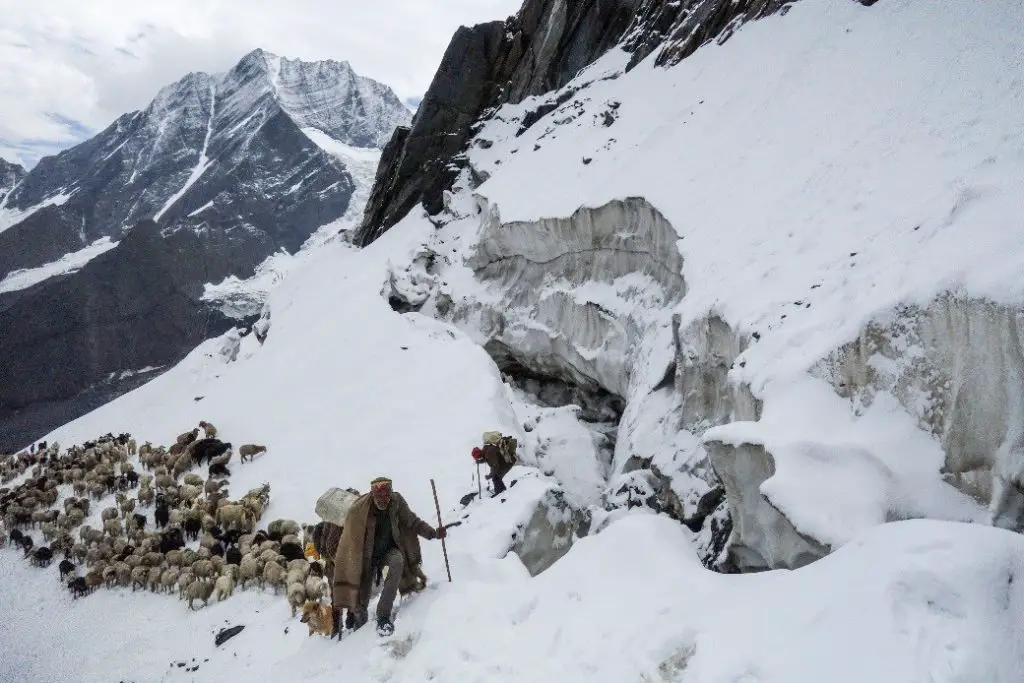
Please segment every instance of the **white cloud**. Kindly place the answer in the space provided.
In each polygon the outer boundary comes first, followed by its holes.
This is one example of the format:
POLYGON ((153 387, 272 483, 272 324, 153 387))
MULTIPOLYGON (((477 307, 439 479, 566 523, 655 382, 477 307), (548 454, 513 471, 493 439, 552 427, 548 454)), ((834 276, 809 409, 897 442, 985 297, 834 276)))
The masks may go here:
POLYGON ((32 164, 37 156, 71 144, 105 126, 122 113, 145 106, 161 87, 192 71, 222 72, 257 46, 289 58, 348 60, 357 72, 391 85, 402 99, 419 97, 425 91, 454 31, 460 26, 503 18, 517 10, 522 0, 288 0, 162 0, 155 2, 128 0, 46 0, 42 2, 0 0, 0 151, 0 156, 32 164), (67 122, 79 122, 84 129, 67 122))

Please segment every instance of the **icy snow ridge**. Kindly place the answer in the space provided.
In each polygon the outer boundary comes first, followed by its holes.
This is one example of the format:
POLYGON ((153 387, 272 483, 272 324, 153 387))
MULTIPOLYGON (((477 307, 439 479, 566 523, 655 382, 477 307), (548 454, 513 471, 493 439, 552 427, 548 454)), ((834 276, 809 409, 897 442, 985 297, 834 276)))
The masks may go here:
POLYGON ((623 75, 624 54, 612 51, 560 92, 503 107, 484 123, 468 154, 477 185, 475 202, 499 210, 504 222, 536 224, 625 197, 643 197, 677 232, 687 290, 674 311, 674 398, 649 401, 641 391, 628 397, 617 462, 684 467, 661 474, 682 484, 696 463, 711 463, 731 489, 734 521, 749 530, 780 514, 792 530, 765 532, 764 548, 741 528, 734 528, 733 543, 752 542, 750 566, 798 566, 803 534, 815 548, 835 547, 874 523, 913 515, 977 520, 983 509, 942 482, 942 474, 987 506, 998 523, 1021 529, 1024 503, 1012 485, 1024 468, 1020 421, 1009 416, 1016 399, 1017 354, 1014 336, 1024 293, 1019 275, 1024 246, 1024 82, 1003 75, 1024 71, 1024 39, 1012 28, 1024 21, 1020 6, 993 5, 982 11, 945 0, 942 19, 922 0, 874 5, 807 0, 776 16, 744 25, 724 45, 708 45, 671 69, 652 68, 652 58, 623 75), (720 426, 704 440, 721 453, 709 462, 704 445, 680 443, 664 447, 674 454, 631 458, 621 445, 645 440, 628 430, 672 422, 699 437, 709 427, 720 426), (817 429, 819 388, 807 373, 826 378, 845 398, 845 441, 817 429), (821 449, 849 454, 835 463, 863 482, 836 497, 826 477, 819 492, 811 489, 821 449), (891 437, 909 422, 913 427, 884 445, 861 431, 873 422, 864 412, 871 400, 900 413, 884 431, 891 437), (904 306, 926 309, 949 292, 962 303, 887 326, 904 306), (907 338, 908 325, 930 342, 885 348, 907 338), (816 515, 818 499, 835 502, 837 514, 816 515), (751 470, 736 470, 748 457, 720 449, 749 449, 751 470), (870 358, 857 349, 870 340, 870 358), (658 413, 644 418, 645 402, 658 413), (966 350, 977 340, 985 350, 966 350))
POLYGON ((105 236, 79 251, 67 254, 57 261, 40 266, 36 268, 14 271, 8 274, 0 283, 0 293, 25 289, 55 276, 70 274, 84 267, 88 262, 107 251, 116 247, 118 243, 105 236))

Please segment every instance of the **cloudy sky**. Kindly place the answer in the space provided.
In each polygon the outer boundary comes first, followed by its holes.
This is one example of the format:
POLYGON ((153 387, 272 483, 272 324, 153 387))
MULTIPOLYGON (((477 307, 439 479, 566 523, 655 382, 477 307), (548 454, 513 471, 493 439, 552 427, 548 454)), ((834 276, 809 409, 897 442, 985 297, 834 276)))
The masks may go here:
POLYGON ((451 36, 458 26, 505 18, 520 8, 520 0, 0 0, 0 157, 30 165, 39 157, 83 140, 125 112, 144 107, 160 88, 190 71, 223 72, 256 46, 291 58, 348 60, 356 71, 391 85, 403 100, 416 101, 426 89, 451 36))

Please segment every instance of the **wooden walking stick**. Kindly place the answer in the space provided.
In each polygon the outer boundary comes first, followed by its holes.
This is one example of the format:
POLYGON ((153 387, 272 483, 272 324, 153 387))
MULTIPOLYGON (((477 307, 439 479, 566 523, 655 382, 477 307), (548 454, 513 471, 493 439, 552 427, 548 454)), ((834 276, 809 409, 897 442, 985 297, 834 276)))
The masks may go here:
MULTIPOLYGON (((441 513, 435 483, 432 478, 430 481, 432 489, 438 521, 438 528, 444 528, 444 527, 441 517, 441 513)), ((449 562, 446 547, 445 538, 441 538, 442 548, 449 582, 453 581, 452 580, 449 562)))
POLYGON ((476 465, 477 472, 478 492, 478 499, 482 499, 482 483, 480 471, 480 464, 482 463, 477 462, 476 465))

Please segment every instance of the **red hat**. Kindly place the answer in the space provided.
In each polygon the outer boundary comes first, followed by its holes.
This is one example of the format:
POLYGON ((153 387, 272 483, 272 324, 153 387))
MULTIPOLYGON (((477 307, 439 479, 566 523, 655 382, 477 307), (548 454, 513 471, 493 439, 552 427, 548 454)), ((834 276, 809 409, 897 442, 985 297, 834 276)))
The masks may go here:
POLYGON ((472 456, 474 460, 479 461, 483 459, 483 453, 479 447, 474 447, 472 451, 472 456))

